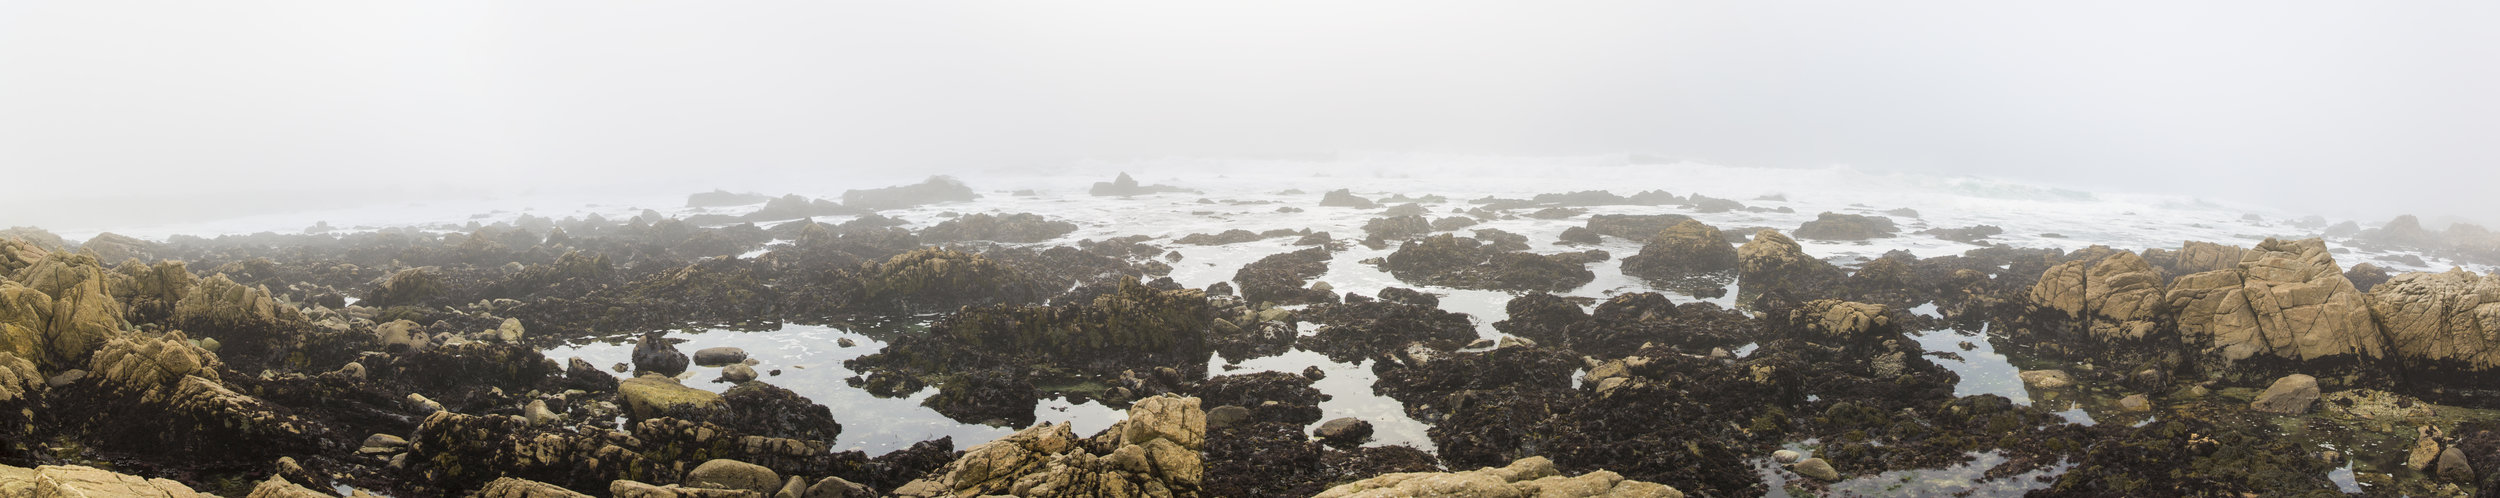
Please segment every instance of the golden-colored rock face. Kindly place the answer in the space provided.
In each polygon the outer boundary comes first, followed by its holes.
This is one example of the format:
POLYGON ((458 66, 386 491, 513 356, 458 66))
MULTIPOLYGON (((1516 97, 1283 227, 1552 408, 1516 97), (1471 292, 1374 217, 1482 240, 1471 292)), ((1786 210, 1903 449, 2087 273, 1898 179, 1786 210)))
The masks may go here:
POLYGON ((2413 360, 2444 361, 2479 370, 2500 366, 2500 278, 2455 269, 2445 273, 2410 273, 2395 277, 2371 290, 2371 313, 2384 329, 2391 348, 2397 356, 2413 360))
POLYGON ((2036 304, 2065 313, 2070 318, 2088 321, 2090 333, 2101 340, 2142 339, 2152 330, 2155 320, 2166 310, 2160 274, 2149 262, 2131 252, 2117 250, 2105 257, 2072 261, 2051 267, 2030 290, 2030 297, 2036 304))
POLYGON ((2348 355, 2375 358, 2383 356, 2387 348, 2365 297, 2347 279, 2318 239, 2289 242, 2270 239, 2244 254, 2237 268, 2181 276, 2171 284, 2164 301, 2178 314, 2181 334, 2192 343, 2210 339, 2211 347, 2225 359, 2238 360, 2260 355, 2302 360, 2348 355))
POLYGON ((0 284, 0 348, 22 352, 49 370, 72 368, 83 363, 105 338, 126 328, 123 305, 109 292, 115 287, 114 278, 122 275, 104 270, 91 255, 54 252, 13 274, 14 284, 0 284))

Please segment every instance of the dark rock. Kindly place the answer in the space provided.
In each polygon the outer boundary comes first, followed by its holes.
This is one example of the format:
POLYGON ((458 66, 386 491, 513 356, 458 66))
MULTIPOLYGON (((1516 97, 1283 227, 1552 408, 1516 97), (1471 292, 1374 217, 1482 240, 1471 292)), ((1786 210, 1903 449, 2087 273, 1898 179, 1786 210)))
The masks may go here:
POLYGON ((842 204, 854 208, 872 210, 900 209, 935 203, 972 201, 978 198, 971 188, 952 178, 944 176, 934 176, 919 184, 860 190, 847 190, 842 197, 842 204))
POLYGON ((1444 234, 1404 243, 1385 259, 1382 267, 1401 280, 1418 284, 1477 289, 1567 291, 1593 280, 1595 275, 1584 267, 1587 263, 1604 260, 1602 251, 1547 255, 1501 251, 1472 239, 1463 239, 1444 234))
POLYGON ((2004 232, 2001 228, 1991 225, 1977 225, 1968 227, 1956 228, 1937 228, 1924 230, 1919 233, 1932 235, 1938 239, 1977 244, 1989 237, 1999 235, 2004 232))
POLYGON ((1797 238, 1820 240, 1861 240, 1893 237, 1897 229, 1891 219, 1878 216, 1841 214, 1825 212, 1818 215, 1816 220, 1804 223, 1794 232, 1797 238))
POLYGON ((1284 305, 1335 302, 1334 293, 1304 287, 1308 281, 1327 272, 1331 253, 1324 248, 1315 247, 1267 256, 1245 266, 1235 273, 1233 280, 1239 283, 1243 300, 1254 305, 1284 305))
POLYGON ((588 362, 578 357, 568 358, 566 376, 569 386, 591 392, 611 392, 616 389, 618 381, 614 376, 599 370, 588 362))
POLYGON ((651 372, 669 376, 673 376, 683 373, 690 363, 688 356, 676 349, 674 345, 675 341, 665 338, 666 331, 657 331, 644 334, 638 342, 632 353, 634 367, 637 372, 651 372))
POLYGON ((973 214, 942 222, 920 232, 922 239, 929 242, 990 241, 1013 243, 1032 243, 1052 240, 1073 232, 1078 228, 1074 223, 1050 220, 1039 215, 1028 213, 1016 213, 1004 215, 973 214))
POLYGON ((1088 192, 1094 196, 1130 196, 1172 192, 1194 192, 1184 188, 1162 185, 1145 186, 1140 184, 1126 173, 1122 172, 1112 182, 1096 182, 1088 192))
POLYGON ((1587 221, 1585 228, 1598 234, 1634 240, 1647 240, 1670 228, 1692 219, 1688 216, 1673 214, 1645 215, 1624 215, 1603 214, 1593 216, 1587 221))
POLYGON ((1343 447, 1358 446, 1369 440, 1373 433, 1372 424, 1363 420, 1349 417, 1330 420, 1322 424, 1313 431, 1315 436, 1332 445, 1343 447))
POLYGON ((1421 216, 1411 215, 1407 216, 1375 218, 1366 222, 1363 228, 1369 240, 1384 241, 1393 241, 1407 239, 1428 234, 1434 231, 1431 223, 1421 216))
POLYGON ((1319 205, 1323 207, 1344 207, 1360 209, 1371 209, 1379 207, 1375 202, 1352 194, 1349 189, 1339 189, 1325 193, 1319 205))
POLYGON ((1587 245, 1601 244, 1603 240, 1598 233, 1587 228, 1574 226, 1566 228, 1558 238, 1559 243, 1587 245))
POLYGON ((732 347, 710 347, 697 350, 692 356, 692 360, 695 365, 706 366, 719 366, 743 362, 749 357, 742 348, 732 347))

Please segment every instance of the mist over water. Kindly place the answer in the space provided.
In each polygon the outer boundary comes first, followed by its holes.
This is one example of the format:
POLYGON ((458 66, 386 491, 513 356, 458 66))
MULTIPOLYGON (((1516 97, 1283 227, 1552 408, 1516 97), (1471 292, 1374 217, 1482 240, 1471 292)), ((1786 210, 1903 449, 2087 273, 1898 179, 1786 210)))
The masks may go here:
POLYGON ((2500 180, 2500 96, 2500 42, 2486 27, 2500 20, 2500 7, 2471 1, 2368 5, 2322 2, 2125 3, 2084 5, 1591 3, 1558 6, 1463 2, 1270 2, 1253 5, 1173 5, 1149 2, 886 4, 620 5, 565 2, 440 2, 403 6, 148 2, 0 3, 0 162, 16 187, 0 203, 0 224, 116 227, 331 206, 693 187, 773 191, 862 189, 940 173, 962 176, 1127 170, 1175 177, 1220 175, 1260 158, 1319 162, 1315 169, 1429 176, 1464 157, 1517 159, 1641 155, 1671 162, 1988 177, 2081 190, 2195 196, 2375 222, 2403 212, 2492 222, 2500 204, 2479 192, 2500 180), (1436 158, 1382 166, 1376 157, 1436 158))

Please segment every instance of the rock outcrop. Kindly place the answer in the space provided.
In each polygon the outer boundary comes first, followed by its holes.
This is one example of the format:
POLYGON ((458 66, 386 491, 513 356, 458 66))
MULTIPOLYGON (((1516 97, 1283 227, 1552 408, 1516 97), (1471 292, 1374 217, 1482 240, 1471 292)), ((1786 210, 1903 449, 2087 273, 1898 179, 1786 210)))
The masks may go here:
POLYGON ((2500 366, 2500 278, 2456 269, 2443 273, 2409 273, 2395 277, 2371 290, 2371 313, 2383 328, 2394 356, 2411 366, 2466 371, 2484 371, 2500 366))
POLYGON ((1613 472, 1601 470, 1570 477, 1562 476, 1549 459, 1540 456, 1520 459, 1505 467, 1454 472, 1395 473, 1366 479, 1334 487, 1319 494, 1317 498, 1400 498, 1433 496, 1474 497, 1545 497, 1680 498, 1685 495, 1674 488, 1661 484, 1629 480, 1613 472))
POLYGON ((1087 496, 1092 497, 1200 496, 1201 481, 1205 478, 1201 450, 1206 442, 1206 417, 1197 398, 1157 397, 1137 401, 1129 410, 1129 418, 1090 438, 1078 439, 1066 423, 1038 425, 1003 438, 969 448, 960 458, 939 469, 932 477, 908 483, 893 491, 895 495, 915 497, 966 497, 1008 494, 1027 497, 1087 496))
POLYGON ((53 251, 12 276, 13 282, 0 281, 0 333, 9 336, 0 340, 0 349, 19 353, 49 370, 63 370, 81 365, 106 338, 126 328, 124 306, 112 296, 113 279, 120 274, 105 271, 90 255, 53 251))
POLYGON ((943 222, 922 231, 920 235, 927 242, 988 241, 1012 243, 1033 243, 1051 240, 1075 231, 1078 227, 1074 223, 1051 220, 1036 214, 1024 213, 997 215, 983 213, 967 215, 943 222))
POLYGON ((1094 196, 1129 196, 1171 192, 1190 192, 1190 189, 1164 185, 1142 185, 1126 173, 1122 172, 1112 182, 1098 182, 1092 185, 1089 193, 1094 196))
POLYGON ((900 209, 935 203, 972 201, 979 197, 972 189, 956 179, 944 176, 934 176, 918 184, 861 190, 848 190, 843 193, 841 205, 853 208, 872 210, 900 209))
POLYGON ((2239 361, 2260 355, 2302 361, 2342 357, 2369 359, 2382 358, 2388 348, 2364 295, 2349 282, 2321 240, 2284 241, 2269 239, 2246 253, 2236 269, 2186 275, 2174 280, 2165 298, 2178 315, 2179 331, 2185 341, 2227 361, 2239 361))
POLYGON ((1844 277, 1840 270, 1825 262, 1806 255, 1798 243, 1775 230, 1764 229, 1757 232, 1752 239, 1737 248, 1738 262, 1738 279, 1741 295, 1757 295, 1776 290, 1812 294, 1815 290, 1829 285, 1844 277))
POLYGON ((1866 215, 1854 215, 1824 212, 1819 214, 1816 220, 1806 222, 1794 231, 1795 236, 1801 239, 1824 240, 1861 240, 1892 237, 1899 231, 1891 219, 1882 216, 1866 215))
POLYGON ((1655 281, 1670 281, 1702 275, 1721 274, 1737 269, 1738 253, 1717 228, 1697 221, 1687 219, 1665 229, 1652 234, 1638 254, 1623 259, 1622 273, 1655 281))
POLYGON ((2033 303, 2064 314, 2067 319, 2080 321, 2093 338, 2108 342, 2143 340, 2155 330, 2165 309, 2165 298, 2160 273, 2144 259, 2131 252, 2120 251, 2105 257, 2066 262, 2052 267, 2033 285, 2029 295, 2033 303))

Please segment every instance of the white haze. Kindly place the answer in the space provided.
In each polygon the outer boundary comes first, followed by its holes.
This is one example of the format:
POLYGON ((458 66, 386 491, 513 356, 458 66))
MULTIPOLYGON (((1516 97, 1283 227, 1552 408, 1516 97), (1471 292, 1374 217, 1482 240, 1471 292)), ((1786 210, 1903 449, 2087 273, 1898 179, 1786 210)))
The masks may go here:
MULTIPOLYGON (((420 2, 0 2, 0 225, 108 226, 357 203, 635 189, 831 192, 900 182, 935 173, 1054 172, 1170 157, 1333 158, 1341 155, 1580 156, 1635 153, 1724 165, 1877 170, 1997 177, 2099 191, 2185 194, 2372 221, 2407 212, 2485 221, 2500 219, 2500 52, 2500 4, 2489 2, 1296 2, 420 2)), ((1220 174, 1158 171, 1144 178, 1220 174)))

